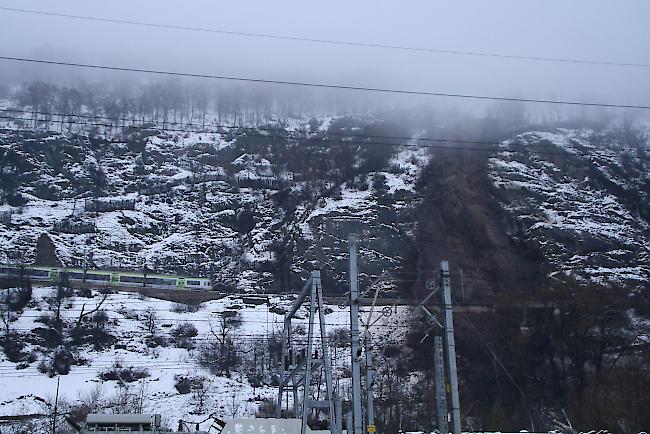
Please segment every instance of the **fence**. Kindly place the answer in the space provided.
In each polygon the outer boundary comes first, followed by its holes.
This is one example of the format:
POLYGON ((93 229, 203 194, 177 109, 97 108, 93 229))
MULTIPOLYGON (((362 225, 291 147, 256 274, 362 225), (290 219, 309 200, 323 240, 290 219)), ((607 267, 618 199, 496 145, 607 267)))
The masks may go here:
POLYGON ((70 233, 74 234, 93 233, 97 232, 96 226, 94 222, 74 222, 67 219, 62 220, 62 221, 54 223, 53 228, 54 232, 70 233))

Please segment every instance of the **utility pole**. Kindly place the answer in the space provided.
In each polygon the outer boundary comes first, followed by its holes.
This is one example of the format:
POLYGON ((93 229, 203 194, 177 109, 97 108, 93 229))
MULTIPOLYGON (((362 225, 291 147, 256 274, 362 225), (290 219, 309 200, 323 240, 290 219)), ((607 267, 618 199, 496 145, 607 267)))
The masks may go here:
POLYGON ((446 399, 446 392, 443 345, 441 336, 434 336, 434 360, 435 382, 435 390, 437 409, 437 421, 438 429, 441 434, 448 434, 448 411, 446 399))
POLYGON ((338 395, 335 402, 336 404, 335 410, 336 418, 336 432, 340 434, 342 433, 343 419, 343 412, 342 414, 343 404, 342 399, 338 395))
POLYGON ((55 398, 54 408, 53 413, 52 430, 52 434, 56 434, 56 428, 58 405, 59 388, 60 382, 60 376, 58 376, 57 379, 57 386, 55 398))
POLYGON ((453 319, 453 310, 451 298, 451 289, 448 260, 440 263, 441 294, 442 298, 443 319, 444 337, 447 370, 449 374, 450 388, 452 424, 452 430, 453 434, 461 434, 460 411, 455 346, 453 319))
POLYGON ((371 340, 370 334, 366 333, 365 345, 366 367, 366 372, 367 414, 367 433, 376 433, 376 427, 374 421, 374 415, 373 378, 374 372, 372 363, 371 340))
POLYGON ((465 305, 465 291, 464 286, 463 271, 462 267, 459 267, 459 271, 461 290, 461 296, 462 304, 465 305))
POLYGON ((84 254, 82 268, 83 269, 82 276, 82 282, 84 283, 86 282, 88 265, 88 248, 87 243, 85 247, 84 245, 84 254))
POLYGON ((353 415, 353 434, 362 434, 363 427, 362 412, 360 371, 359 360, 361 350, 359 338, 359 321, 358 317, 359 313, 358 275, 357 260, 357 234, 349 234, 349 269, 350 291, 350 311, 351 349, 352 387, 353 415))

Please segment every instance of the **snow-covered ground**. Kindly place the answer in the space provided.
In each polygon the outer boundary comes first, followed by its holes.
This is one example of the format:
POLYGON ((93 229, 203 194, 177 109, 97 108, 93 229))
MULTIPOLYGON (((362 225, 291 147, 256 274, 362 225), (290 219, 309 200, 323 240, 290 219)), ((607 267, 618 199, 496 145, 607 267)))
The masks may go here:
MULTIPOLYGON (((233 337, 241 352, 257 351, 260 359, 267 350, 264 339, 282 330, 284 316, 280 313, 292 304, 294 296, 272 297, 266 303, 258 305, 246 304, 241 297, 232 296, 204 303, 197 312, 179 312, 172 302, 144 297, 133 293, 119 292, 108 295, 101 307, 109 316, 107 330, 117 338, 116 346, 98 351, 87 345, 74 349, 75 356, 86 361, 83 365, 73 365, 69 374, 51 377, 38 371, 39 362, 48 357, 47 351, 35 345, 28 345, 25 351, 35 354, 33 362, 20 366, 0 355, 0 415, 48 414, 48 405, 54 401, 57 385, 60 380, 59 401, 72 405, 78 404, 93 393, 99 393, 105 401, 125 393, 145 396, 143 412, 162 413, 173 427, 177 420, 202 421, 212 414, 222 419, 254 416, 261 399, 276 399, 277 389, 268 385, 254 387, 249 383, 245 374, 251 367, 245 365, 234 369, 230 377, 213 375, 197 361, 200 347, 216 338, 211 331, 217 332, 220 315, 223 311, 240 312, 242 325, 233 332, 233 337), (149 333, 145 319, 151 312, 155 313, 156 334, 170 338, 171 329, 188 321, 198 329, 198 335, 193 339, 196 349, 189 350, 168 345, 151 348, 145 344, 149 333), (117 364, 125 368, 129 367, 147 369, 149 376, 131 383, 119 384, 115 381, 102 381, 98 375, 117 364), (200 406, 194 393, 181 394, 174 388, 176 375, 205 376, 208 390, 200 406)), ((10 326, 11 330, 25 335, 42 323, 36 321, 42 315, 52 313, 48 298, 52 296, 54 288, 42 287, 33 289, 33 300, 10 326)), ((383 317, 374 328, 376 342, 399 339, 405 328, 401 324, 404 308, 398 306, 396 315, 383 317)), ((69 325, 75 322, 84 306, 86 312, 94 308, 102 297, 96 293, 94 299, 75 296, 64 300, 61 316, 69 325)), ((345 306, 327 305, 326 310, 326 325, 328 332, 349 327, 349 312, 345 306)), ((332 352, 335 377, 349 365, 349 351, 340 348, 332 352)), ((307 325, 308 307, 306 303, 297 314, 304 319, 293 321, 297 325, 307 325)), ((211 422, 207 420, 202 427, 207 429, 211 422)), ((304 336, 297 335, 297 341, 304 341, 304 336)))

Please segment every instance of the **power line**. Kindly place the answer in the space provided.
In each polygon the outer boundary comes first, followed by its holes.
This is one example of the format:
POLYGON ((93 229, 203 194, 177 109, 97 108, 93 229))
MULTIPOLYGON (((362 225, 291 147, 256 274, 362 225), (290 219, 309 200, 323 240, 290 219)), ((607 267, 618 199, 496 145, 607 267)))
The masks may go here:
MULTIPOLYGON (((439 138, 412 136, 393 136, 366 134, 351 134, 332 132, 328 131, 324 133, 328 136, 363 138, 372 138, 394 140, 400 140, 420 142, 430 141, 456 143, 498 145, 501 143, 493 141, 466 140, 447 138, 439 138)), ((272 133, 279 132, 291 132, 291 130, 263 126, 253 127, 237 126, 221 124, 202 123, 200 124, 189 122, 163 121, 164 124, 176 125, 180 125, 184 127, 200 127, 205 130, 199 132, 211 133, 205 127, 221 129, 255 131, 264 131, 272 133)), ((79 114, 36 111, 21 109, 9 108, 11 109, 0 109, 0 112, 8 112, 32 114, 48 116, 71 117, 75 117, 85 119, 98 119, 104 121, 116 121, 116 119, 106 116, 79 114)), ((141 121, 132 116, 130 118, 124 117, 117 119, 117 123, 141 121)), ((267 136, 263 135, 259 137, 278 138, 302 138, 299 136, 277 136, 273 135, 267 136)), ((214 133, 233 135, 238 135, 229 131, 223 133, 216 131, 214 133)), ((138 128, 134 125, 125 125, 121 127, 129 128, 133 127, 138 128)), ((193 132, 195 131, 182 129, 177 131, 184 132, 193 132)), ((159 129, 155 127, 144 127, 142 128, 151 129, 159 129)), ((144 122, 160 122, 160 119, 155 121, 146 121, 144 122)), ((35 120, 33 118, 25 120, 35 120)), ((301 131, 295 131, 297 134, 301 131)))
POLYGON ((157 28, 220 34, 246 37, 316 43, 331 45, 386 49, 400 51, 485 57, 518 60, 549 62, 613 66, 648 68, 650 64, 645 63, 623 62, 555 57, 513 55, 500 53, 429 48, 390 44, 373 43, 315 38, 287 35, 234 31, 221 29, 167 24, 128 20, 76 15, 47 11, 5 7, 0 7, 0 10, 15 12, 91 21, 142 26, 157 28))
MULTIPOLYGON (((432 141, 443 143, 466 144, 480 144, 501 146, 497 148, 447 146, 428 143, 406 143, 348 140, 344 139, 336 140, 323 137, 305 137, 290 135, 281 135, 269 136, 265 134, 235 131, 230 131, 224 134, 239 137, 256 137, 268 139, 290 139, 302 142, 308 142, 317 145, 323 145, 334 146, 338 145, 347 146, 353 145, 364 146, 380 146, 422 148, 445 149, 460 151, 497 152, 522 152, 507 147, 519 147, 523 148, 540 147, 557 147, 552 143, 536 143, 532 144, 524 143, 478 141, 468 140, 440 138, 394 137, 398 139, 405 139, 432 141)), ((89 122, 68 119, 62 123, 82 126, 138 129, 143 130, 156 130, 168 132, 179 132, 201 134, 213 134, 219 132, 207 130, 196 130, 181 128, 156 127, 132 125, 123 125, 111 123, 89 122)), ((0 116, 0 119, 12 121, 57 123, 51 119, 28 118, 15 116, 0 116)), ((641 147, 608 147, 606 148, 595 148, 603 150, 639 151, 646 151, 650 149, 641 147)), ((541 155, 565 155, 566 152, 535 150, 534 152, 541 155)), ((332 134, 343 137, 366 137, 371 138, 383 136, 364 135, 357 135, 332 134)), ((252 131, 256 128, 248 127, 224 127, 228 128, 239 128, 252 131)), ((83 117, 82 115, 69 115, 83 117)), ((64 114, 56 116, 67 116, 64 114)))
MULTIPOLYGON (((0 109, 0 112, 21 113, 34 115, 53 116, 72 118, 91 119, 112 122, 116 122, 118 128, 152 129, 176 132, 191 132, 205 134, 218 134, 240 136, 249 136, 267 138, 291 138, 299 140, 324 140, 324 138, 316 137, 306 137, 299 135, 303 132, 283 129, 278 127, 259 126, 255 127, 237 126, 222 124, 163 121, 163 124, 176 125, 182 125, 182 129, 170 129, 154 126, 134 125, 135 122, 143 122, 134 116, 128 117, 122 117, 118 119, 107 116, 26 110, 22 109, 11 108, 7 109, 0 109), (295 133, 297 135, 268 135, 260 134, 259 131, 274 133, 280 132, 295 133), (230 131, 223 132, 206 130, 205 128, 225 129, 230 131), (238 131, 233 132, 230 130, 240 130, 257 132, 259 134, 249 134, 238 131), (187 127, 199 127, 203 129, 197 131, 189 129, 187 127), (128 126, 126 122, 132 122, 128 126)), ((506 142, 447 138, 412 136, 401 136, 347 133, 328 131, 324 133, 327 137, 331 136, 347 138, 367 138, 393 140, 403 140, 409 142, 437 142, 467 144, 492 145, 501 146, 506 142)), ((553 143, 530 143, 520 146, 533 147, 554 147, 553 143)), ((644 148, 624 147, 607 147, 606 150, 636 150, 644 148)), ((393 146, 410 146, 414 147, 421 146, 414 143, 384 143, 393 146)), ((6 117, 6 119, 33 121, 39 122, 37 118, 6 117)), ((79 125, 84 125, 80 122, 69 119, 63 122, 79 125)), ((146 120, 142 123, 152 122, 160 123, 161 120, 146 120)), ((99 124, 96 126, 116 126, 112 124, 99 124)), ((60 122, 52 120, 43 120, 43 122, 60 122)), ((508 143, 508 145, 520 145, 517 143, 508 143)), ((345 140, 350 143, 367 143, 365 142, 352 142, 345 140)))
POLYGON ((650 109, 650 105, 586 102, 578 101, 507 97, 440 92, 401 89, 335 84, 256 78, 170 71, 155 69, 128 67, 123 67, 85 63, 71 62, 9 56, 0 56, 0 60, 4 60, 31 63, 113 71, 145 73, 152 74, 185 77, 212 79, 267 84, 274 84, 327 89, 347 90, 408 95, 448 97, 454 98, 499 101, 518 102, 593 107, 611 108, 650 109))

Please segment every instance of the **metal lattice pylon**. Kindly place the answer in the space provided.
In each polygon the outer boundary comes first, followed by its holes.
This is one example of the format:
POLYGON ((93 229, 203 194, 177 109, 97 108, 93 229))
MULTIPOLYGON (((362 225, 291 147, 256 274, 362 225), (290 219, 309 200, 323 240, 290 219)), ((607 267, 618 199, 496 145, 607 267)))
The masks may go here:
POLYGON ((421 342, 425 340, 433 330, 438 328, 442 329, 442 337, 434 336, 434 365, 436 384, 436 394, 438 421, 438 428, 441 433, 448 433, 447 419, 448 415, 448 403, 451 405, 451 421, 453 434, 461 434, 461 428, 460 407, 458 389, 458 378, 456 362, 455 342, 453 320, 453 308, 452 304, 449 265, 447 261, 441 261, 439 283, 432 280, 427 282, 427 288, 430 292, 418 306, 423 310, 430 326, 421 342), (435 314, 426 307, 426 303, 439 291, 441 297, 442 323, 439 322, 435 314), (447 393, 450 399, 448 402, 447 393))
POLYGON ((309 279, 285 316, 282 343, 282 356, 279 372, 279 385, 277 407, 277 418, 282 417, 282 399, 285 391, 292 391, 294 412, 296 417, 301 413, 302 421, 301 434, 307 434, 307 421, 312 409, 326 409, 328 416, 332 433, 337 434, 338 428, 334 406, 331 366, 327 345, 327 337, 324 316, 324 309, 320 271, 316 270, 311 272, 309 279), (292 336, 292 320, 296 318, 297 311, 307 298, 309 298, 309 323, 306 348, 298 354, 292 336), (326 392, 324 400, 312 399, 312 376, 319 369, 324 370, 326 392), (319 322, 321 351, 317 352, 314 342, 314 327, 317 320, 319 322))

